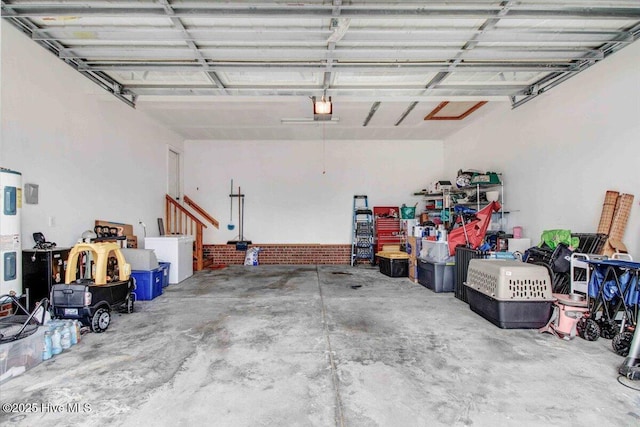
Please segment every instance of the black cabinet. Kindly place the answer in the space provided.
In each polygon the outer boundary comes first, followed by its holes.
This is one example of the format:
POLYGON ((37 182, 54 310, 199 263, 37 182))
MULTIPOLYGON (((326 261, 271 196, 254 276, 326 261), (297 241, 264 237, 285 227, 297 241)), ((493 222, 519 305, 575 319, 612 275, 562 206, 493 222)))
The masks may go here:
POLYGON ((65 282, 65 275, 70 248, 55 248, 53 249, 29 249, 23 250, 22 255, 23 293, 29 295, 28 310, 33 311, 35 303, 45 298, 49 298, 50 291, 53 284, 65 282))

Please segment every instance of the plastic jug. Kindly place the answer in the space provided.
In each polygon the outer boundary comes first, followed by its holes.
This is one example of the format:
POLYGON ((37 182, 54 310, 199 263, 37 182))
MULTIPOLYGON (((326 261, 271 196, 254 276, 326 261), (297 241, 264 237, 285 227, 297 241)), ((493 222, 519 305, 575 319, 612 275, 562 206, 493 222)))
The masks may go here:
POLYGON ((43 359, 43 360, 47 360, 51 358, 53 354, 52 353, 52 345, 51 332, 47 331, 46 331, 44 336, 43 359))
POLYGON ((51 334, 52 345, 51 349, 52 353, 52 355, 56 355, 61 353, 62 352, 61 339, 59 328, 55 328, 51 334))

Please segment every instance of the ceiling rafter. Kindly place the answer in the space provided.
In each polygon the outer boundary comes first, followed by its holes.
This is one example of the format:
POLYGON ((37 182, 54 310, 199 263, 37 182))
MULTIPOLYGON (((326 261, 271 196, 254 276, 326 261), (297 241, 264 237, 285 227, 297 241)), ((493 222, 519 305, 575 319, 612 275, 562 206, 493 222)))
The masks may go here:
MULTIPOLYGON (((111 26, 75 25, 71 22, 61 27, 44 28, 35 30, 32 35, 33 40, 62 39, 72 41, 100 40, 105 41, 166 42, 190 40, 204 42, 216 42, 220 45, 229 46, 237 44, 254 43, 261 45, 278 42, 295 43, 306 43, 310 42, 323 43, 333 37, 336 32, 331 30, 292 27, 284 28, 264 28, 223 26, 214 28, 206 27, 190 27, 186 34, 174 28, 129 26, 123 25, 111 26)), ((466 41, 476 34, 478 42, 491 43, 552 43, 559 45, 570 43, 591 43, 604 42, 614 39, 623 42, 632 42, 631 34, 627 31, 601 30, 575 30, 527 29, 513 28, 507 29, 495 28, 490 32, 471 29, 458 29, 410 27, 399 29, 379 27, 352 28, 339 39, 343 43, 353 43, 377 45, 384 42, 421 44, 427 42, 458 43, 466 41)))
MULTIPOLYGON (((75 58, 62 58, 65 63, 78 71, 84 76, 128 105, 135 108, 135 103, 138 95, 129 91, 121 84, 102 71, 97 71, 89 70, 86 64, 82 60, 75 58)), ((10 10, 5 11, 6 1, 0 2, 2 8, 2 12, 3 18, 11 19, 9 21, 21 31, 30 37, 38 28, 32 21, 17 16, 10 10)), ((60 51, 64 48, 61 44, 54 40, 38 41, 37 43, 51 53, 60 58, 60 51)))
MULTIPOLYGON (((174 16, 175 13, 172 6, 169 2, 169 0, 159 0, 161 5, 164 7, 165 12, 169 17, 174 27, 178 29, 183 37, 183 39, 187 45, 193 52, 198 62, 205 68, 207 64, 207 61, 194 41, 190 39, 189 31, 184 26, 180 18, 174 16)), ((212 71, 203 71, 209 80, 225 94, 226 94, 225 87, 224 85, 216 73, 212 71)))
MULTIPOLYGON (((341 5, 341 17, 352 17, 376 19, 401 18, 426 18, 489 19, 498 17, 503 7, 477 3, 454 2, 453 6, 447 2, 436 2, 440 4, 419 3, 414 5, 407 4, 381 5, 341 5)), ((185 2, 173 6, 175 17, 182 18, 197 17, 218 17, 225 16, 273 18, 291 18, 295 19, 308 17, 331 18, 336 6, 298 3, 284 4, 244 3, 237 4, 231 2, 219 3, 185 2)), ((3 9, 12 11, 17 16, 31 18, 53 16, 65 16, 88 17, 93 16, 116 17, 135 17, 154 18, 166 16, 164 8, 160 4, 124 1, 118 2, 110 1, 85 5, 53 2, 23 3, 19 2, 4 4, 3 9)), ((531 5, 515 5, 509 15, 510 19, 640 19, 640 9, 631 2, 629 7, 607 7, 605 1, 593 7, 586 0, 583 5, 558 4, 531 5)))
POLYGON ((539 0, 501 1, 480 0, 419 2, 350 0, 306 1, 291 3, 278 2, 142 0, 134 2, 121 0, 61 1, 2 0, 2 16, 42 46, 110 92, 134 106, 137 95, 189 94, 193 96, 311 96, 316 95, 361 96, 372 102, 364 122, 368 123, 387 99, 407 99, 408 105, 395 123, 399 125, 420 102, 433 96, 467 97, 502 96, 516 108, 638 39, 640 24, 640 3, 636 0, 559 0, 554 3, 539 0))
MULTIPOLYGON (((507 14, 514 3, 513 1, 504 1, 500 3, 501 9, 496 18, 491 18, 487 20, 479 27, 477 32, 464 44, 459 52, 455 56, 451 62, 450 68, 446 71, 441 71, 428 82, 425 88, 425 93, 427 93, 446 79, 455 68, 462 60, 464 54, 468 51, 475 48, 478 43, 477 38, 487 31, 493 29, 502 17, 503 17, 507 14)), ((418 102, 412 102, 405 111, 401 114, 400 118, 396 121, 395 126, 399 126, 402 122, 416 106, 418 102)))
MULTIPOLYGON (((597 58, 586 58, 574 64, 570 71, 561 73, 555 72, 550 74, 540 81, 530 86, 523 98, 517 99, 516 94, 512 98, 512 107, 516 108, 533 99, 593 65, 599 60, 601 60, 614 53, 623 47, 623 44, 616 41, 612 41, 603 45, 600 49, 601 57, 597 58)), ((635 42, 640 36, 640 23, 639 23, 628 31, 635 42)))
POLYGON ((326 49, 327 55, 325 65, 325 69, 323 77, 323 96, 326 96, 328 90, 331 83, 333 61, 334 63, 332 52, 335 51, 336 43, 343 37, 347 30, 349 25, 349 20, 344 20, 340 21, 339 18, 342 4, 342 0, 333 0, 332 16, 331 18, 329 27, 332 33, 326 41, 326 49))
MULTIPOLYGON (((238 61, 209 61, 205 70, 234 72, 247 71, 262 72, 286 70, 300 72, 321 72, 325 70, 325 65, 315 62, 289 61, 263 61, 250 63, 238 61)), ((569 61, 563 62, 555 61, 551 62, 509 63, 498 61, 474 61, 457 64, 457 71, 474 72, 484 72, 497 73, 501 71, 522 72, 537 72, 570 71, 575 63, 569 61)), ((86 61, 87 66, 94 70, 111 71, 142 71, 146 70, 164 72, 190 72, 202 70, 202 66, 191 61, 123 61, 113 62, 101 60, 97 61, 86 61)), ((386 62, 341 62, 333 65, 334 71, 364 72, 389 71, 405 70, 417 73, 447 71, 450 67, 450 63, 442 61, 428 61, 424 62, 408 61, 402 63, 386 62)))

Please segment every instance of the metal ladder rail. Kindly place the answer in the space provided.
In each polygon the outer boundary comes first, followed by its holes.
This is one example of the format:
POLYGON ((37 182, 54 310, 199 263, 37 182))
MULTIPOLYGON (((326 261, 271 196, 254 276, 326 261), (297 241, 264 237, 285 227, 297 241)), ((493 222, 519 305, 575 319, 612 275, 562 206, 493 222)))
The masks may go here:
POLYGON ((373 260, 373 213, 368 205, 368 197, 365 195, 354 195, 353 204, 352 238, 351 259, 351 266, 356 265, 358 259, 368 259, 372 264, 373 260), (359 202, 364 205, 359 204, 359 202))

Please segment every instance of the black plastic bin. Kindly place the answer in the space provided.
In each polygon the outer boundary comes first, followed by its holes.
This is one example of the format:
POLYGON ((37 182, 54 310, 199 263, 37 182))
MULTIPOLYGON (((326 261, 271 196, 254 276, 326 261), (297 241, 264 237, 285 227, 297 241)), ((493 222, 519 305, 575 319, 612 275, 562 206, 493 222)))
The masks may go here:
POLYGON ((385 275, 391 277, 408 277, 408 258, 402 258, 386 257, 377 255, 377 258, 379 266, 380 272, 385 275))

